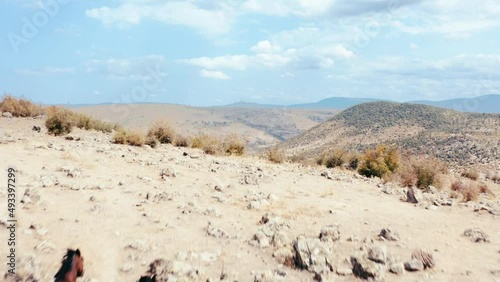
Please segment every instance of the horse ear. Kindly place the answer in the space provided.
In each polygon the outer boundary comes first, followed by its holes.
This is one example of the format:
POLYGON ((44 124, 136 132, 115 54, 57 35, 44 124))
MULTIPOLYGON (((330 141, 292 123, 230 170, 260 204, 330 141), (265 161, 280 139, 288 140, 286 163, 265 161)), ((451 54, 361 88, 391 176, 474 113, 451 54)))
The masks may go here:
POLYGON ((79 249, 77 249, 75 253, 77 254, 75 255, 81 256, 81 253, 79 249))

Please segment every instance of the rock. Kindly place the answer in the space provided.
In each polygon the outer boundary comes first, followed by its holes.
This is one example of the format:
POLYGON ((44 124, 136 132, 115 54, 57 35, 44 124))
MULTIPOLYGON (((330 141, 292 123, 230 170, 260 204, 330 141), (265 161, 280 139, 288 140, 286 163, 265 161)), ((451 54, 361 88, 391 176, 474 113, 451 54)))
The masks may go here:
POLYGON ((39 261, 35 257, 34 255, 18 258, 15 274, 11 274, 7 273, 4 277, 4 282, 32 282, 43 281, 44 274, 41 269, 39 261))
POLYGON ((152 275, 156 275, 156 281, 204 281, 207 279, 201 279, 202 269, 200 268, 196 268, 192 266, 186 262, 182 261, 169 261, 162 259, 157 259, 150 264, 150 268, 147 274, 151 276, 152 275))
POLYGON ((146 241, 140 240, 136 240, 128 245, 127 248, 134 249, 132 250, 137 250, 142 252, 146 252, 150 250, 151 249, 148 245, 146 241))
POLYGON ((41 198, 39 190, 34 188, 26 188, 26 189, 21 200, 21 203, 28 204, 35 204, 39 203, 41 198))
POLYGON ((55 246, 52 244, 46 241, 44 241, 42 242, 36 246, 35 245, 35 250, 39 251, 43 253, 51 253, 54 249, 55 251, 55 246))
POLYGON ((407 198, 406 201, 410 203, 414 203, 415 204, 419 202, 416 195, 415 196, 415 191, 411 186, 407 191, 407 196, 406 194, 407 198))
POLYGON ((404 268, 408 271, 413 271, 411 272, 418 271, 424 270, 424 265, 421 260, 415 259, 413 259, 408 262, 404 264, 404 268))
POLYGON ((383 281, 385 276, 385 267, 381 264, 376 263, 368 258, 366 254, 358 254, 351 257, 352 271, 354 275, 363 279, 371 279, 375 281, 383 281))
POLYGON ((411 256, 412 259, 416 259, 420 261, 421 261, 424 266, 425 269, 429 268, 433 268, 435 266, 435 262, 432 254, 419 249, 418 249, 414 251, 413 252, 411 256))
POLYGON ((229 235, 225 231, 210 224, 209 224, 207 228, 207 235, 217 238, 229 238, 229 235))
POLYGON ((486 233, 479 228, 472 228, 464 231, 463 235, 469 238, 470 238, 470 240, 476 243, 480 243, 483 242, 487 243, 490 242, 489 237, 486 233))
POLYGON ((170 167, 168 167, 161 170, 160 175, 161 179, 163 180, 168 177, 169 177, 173 178, 177 176, 177 175, 176 171, 172 168, 170 167))
POLYGON ((405 269, 404 264, 400 262, 398 262, 390 264, 389 269, 390 272, 398 275, 402 275, 404 273, 405 269))
POLYGON ((377 246, 370 248, 368 251, 368 259, 369 259, 377 263, 384 264, 386 264, 387 258, 387 252, 385 247, 378 247, 377 246))
POLYGON ((398 232, 390 230, 391 229, 385 228, 380 231, 379 236, 382 240, 383 239, 391 241, 398 241, 400 240, 400 236, 399 236, 398 232))
POLYGON ((300 269, 304 269, 315 274, 316 276, 320 275, 321 276, 326 275, 334 270, 333 265, 333 261, 332 252, 330 246, 326 243, 322 242, 319 238, 308 238, 300 237, 295 240, 293 244, 293 248, 295 260, 295 266, 300 269))
POLYGON ((334 242, 340 240, 340 233, 341 233, 339 225, 332 225, 324 227, 323 227, 320 233, 319 237, 321 241, 325 242, 329 241, 334 242))
POLYGON ((14 116, 9 112, 3 112, 2 115, 2 117, 7 118, 11 118, 14 116))
POLYGON ((252 200, 248 205, 248 209, 255 210, 257 210, 269 205, 269 202, 267 200, 263 199, 259 199, 255 200, 252 200))
POLYGON ((127 273, 133 270, 134 268, 135 267, 131 264, 126 264, 122 266, 120 270, 122 272, 127 273))
POLYGON ((346 267, 338 267, 336 271, 337 275, 342 276, 348 276, 353 275, 353 273, 352 268, 346 267))
POLYGON ((60 184, 57 178, 57 177, 51 174, 47 174, 40 176, 40 182, 42 187, 49 187, 60 184))

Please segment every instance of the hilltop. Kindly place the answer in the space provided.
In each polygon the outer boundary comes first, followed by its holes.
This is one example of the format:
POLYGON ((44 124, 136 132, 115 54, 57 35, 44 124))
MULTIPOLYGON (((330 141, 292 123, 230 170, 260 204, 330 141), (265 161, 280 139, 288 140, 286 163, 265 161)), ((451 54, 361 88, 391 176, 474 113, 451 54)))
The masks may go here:
POLYGON ((358 105, 345 110, 326 122, 315 127, 287 141, 283 145, 290 154, 296 154, 308 156, 315 156, 328 149, 340 147, 349 150, 362 150, 380 143, 393 144, 403 150, 410 151, 415 154, 422 153, 434 155, 450 163, 461 165, 484 164, 499 165, 500 131, 500 114, 488 114, 466 113, 424 105, 386 102, 372 102, 358 105))

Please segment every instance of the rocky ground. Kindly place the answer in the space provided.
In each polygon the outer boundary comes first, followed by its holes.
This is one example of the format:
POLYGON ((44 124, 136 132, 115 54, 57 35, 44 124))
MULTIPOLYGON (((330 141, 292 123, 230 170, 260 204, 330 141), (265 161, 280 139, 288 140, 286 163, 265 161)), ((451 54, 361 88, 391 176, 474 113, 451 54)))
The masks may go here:
MULTIPOLYGON (((110 144, 110 135, 76 130, 71 135, 74 140, 46 135, 42 120, 0 118, 0 152, 2 168, 0 192, 2 230, 0 240, 6 242, 6 200, 7 166, 17 168, 17 208, 18 274, 26 281, 51 281, 67 248, 79 248, 85 259, 85 274, 79 281, 136 281, 143 275, 156 273, 160 281, 279 281, 358 281, 362 279, 392 281, 500 281, 500 202, 498 197, 482 196, 480 202, 460 203, 443 192, 417 193, 418 204, 408 203, 405 189, 382 184, 379 180, 367 179, 346 171, 304 167, 297 164, 276 165, 251 157, 212 157, 195 150, 165 145, 155 149, 110 144), (42 126, 41 134, 32 130, 33 125, 42 126)), ((0 257, 7 257, 7 244, 2 242, 0 257)), ((496 195, 500 195, 499 187, 491 183, 490 188, 496 195)), ((1 277, 6 270, 6 263, 1 263, 1 277)))

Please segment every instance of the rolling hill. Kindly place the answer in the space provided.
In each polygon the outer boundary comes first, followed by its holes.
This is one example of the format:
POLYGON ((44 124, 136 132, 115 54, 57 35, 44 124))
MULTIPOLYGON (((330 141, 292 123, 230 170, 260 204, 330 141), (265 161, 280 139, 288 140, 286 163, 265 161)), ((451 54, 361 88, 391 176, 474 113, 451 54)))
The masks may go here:
MULTIPOLYGON (((427 105, 450 109, 463 112, 490 113, 500 113, 500 95, 485 95, 472 98, 461 98, 439 101, 429 101, 425 100, 404 102, 410 104, 418 104, 427 105)), ((280 108, 307 109, 331 109, 342 110, 360 104, 369 102, 382 101, 392 102, 389 100, 384 99, 362 98, 332 97, 314 103, 310 103, 289 105, 274 105, 244 102, 240 102, 220 107, 233 108, 250 108, 254 109, 259 108, 263 109, 280 108)))
POLYGON ((432 154, 450 163, 461 165, 484 164, 500 165, 500 114, 490 114, 466 113, 424 105, 415 104, 384 102, 373 102, 357 105, 343 111, 329 120, 283 143, 284 147, 290 155, 303 155, 307 157, 314 157, 328 149, 340 147, 349 150, 363 150, 381 143, 394 145, 403 150, 418 153, 432 154))

